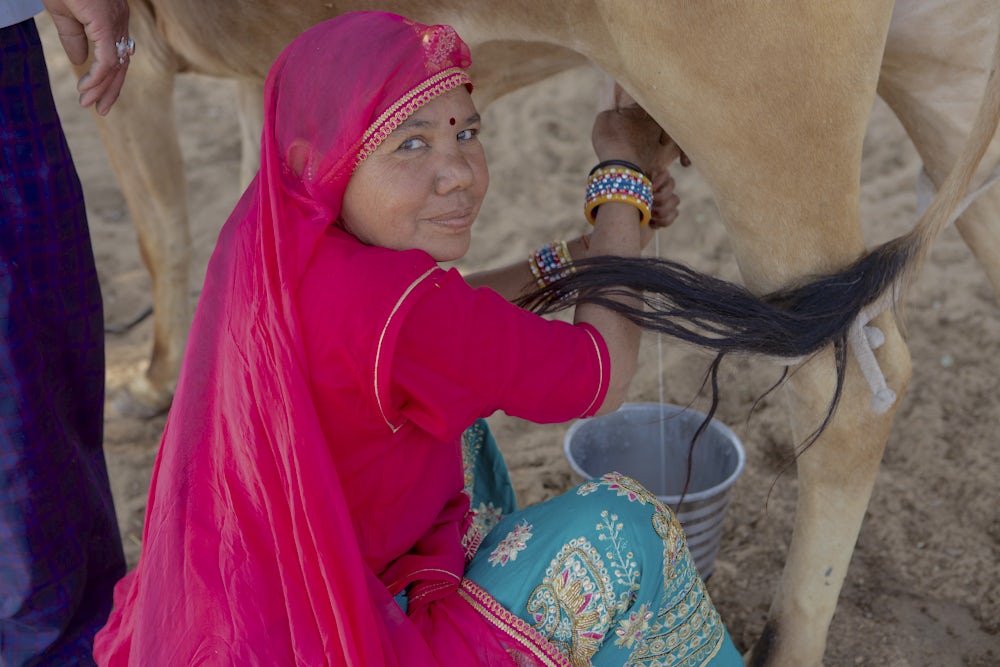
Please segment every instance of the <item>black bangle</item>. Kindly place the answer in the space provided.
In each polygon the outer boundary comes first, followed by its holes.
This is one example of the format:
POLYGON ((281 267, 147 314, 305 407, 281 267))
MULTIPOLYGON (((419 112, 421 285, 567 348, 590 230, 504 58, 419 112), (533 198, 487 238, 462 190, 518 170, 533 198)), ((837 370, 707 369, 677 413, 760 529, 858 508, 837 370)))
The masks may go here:
POLYGON ((631 162, 620 160, 607 160, 599 163, 589 172, 588 177, 593 175, 597 170, 608 167, 617 166, 627 168, 638 172, 648 178, 648 175, 639 167, 631 162))

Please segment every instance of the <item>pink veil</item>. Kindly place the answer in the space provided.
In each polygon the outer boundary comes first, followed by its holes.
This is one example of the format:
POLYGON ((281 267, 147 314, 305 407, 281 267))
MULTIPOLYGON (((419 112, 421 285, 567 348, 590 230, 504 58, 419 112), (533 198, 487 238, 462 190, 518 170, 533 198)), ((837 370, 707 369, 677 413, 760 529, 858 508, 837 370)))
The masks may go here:
POLYGON ((449 88, 468 84, 469 50, 450 27, 426 27, 390 13, 352 13, 307 30, 279 55, 266 80, 260 171, 224 227, 208 270, 176 396, 153 473, 139 566, 116 587, 115 609, 94 645, 99 664, 270 664, 429 665, 435 662, 424 640, 361 558, 336 470, 327 451, 309 389, 294 295, 320 237, 339 214, 343 193, 355 165, 418 106, 449 88))

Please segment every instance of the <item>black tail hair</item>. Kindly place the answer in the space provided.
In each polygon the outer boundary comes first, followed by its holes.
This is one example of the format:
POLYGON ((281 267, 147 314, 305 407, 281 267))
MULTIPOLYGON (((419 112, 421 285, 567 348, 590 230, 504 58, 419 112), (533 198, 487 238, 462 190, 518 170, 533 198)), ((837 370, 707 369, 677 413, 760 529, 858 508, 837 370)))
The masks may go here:
POLYGON ((543 314, 574 304, 593 303, 605 306, 647 330, 660 332, 717 352, 708 374, 713 390, 712 409, 699 431, 705 429, 716 408, 718 399, 717 374, 723 356, 736 351, 792 358, 808 357, 829 345, 834 347, 837 382, 824 422, 802 444, 803 449, 812 444, 829 424, 842 395, 846 370, 848 337, 855 320, 867 307, 895 305, 927 256, 933 240, 954 217, 1000 122, 1000 41, 998 37, 990 64, 990 75, 973 127, 957 160, 926 212, 911 231, 870 251, 845 270, 759 297, 739 286, 697 272, 675 262, 651 258, 598 257, 573 263, 577 271, 523 297, 519 304, 543 314), (641 292, 641 308, 634 299, 619 300, 615 296, 634 296, 633 289, 641 292))
POLYGON ((707 373, 712 385, 712 402, 705 421, 697 431, 696 439, 714 415, 718 405, 718 369, 724 355, 732 353, 753 353, 793 359, 806 358, 832 344, 835 353, 836 385, 826 416, 818 428, 801 444, 803 449, 816 441, 831 420, 842 394, 846 372, 848 333, 857 316, 866 307, 899 287, 915 251, 913 238, 900 237, 871 250, 846 269, 759 297, 739 285, 703 274, 676 262, 657 258, 596 257, 573 262, 575 271, 523 296, 517 304, 543 315, 573 305, 591 303, 611 309, 646 330, 662 333, 717 353, 707 373))

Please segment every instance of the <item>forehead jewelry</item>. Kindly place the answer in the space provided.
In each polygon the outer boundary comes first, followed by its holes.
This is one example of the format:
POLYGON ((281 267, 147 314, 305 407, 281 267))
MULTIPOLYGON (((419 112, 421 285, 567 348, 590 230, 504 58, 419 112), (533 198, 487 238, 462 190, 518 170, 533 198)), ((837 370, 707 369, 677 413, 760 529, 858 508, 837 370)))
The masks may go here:
POLYGON ((450 125, 454 126, 456 124, 456 120, 454 117, 450 117, 449 120, 450 125))

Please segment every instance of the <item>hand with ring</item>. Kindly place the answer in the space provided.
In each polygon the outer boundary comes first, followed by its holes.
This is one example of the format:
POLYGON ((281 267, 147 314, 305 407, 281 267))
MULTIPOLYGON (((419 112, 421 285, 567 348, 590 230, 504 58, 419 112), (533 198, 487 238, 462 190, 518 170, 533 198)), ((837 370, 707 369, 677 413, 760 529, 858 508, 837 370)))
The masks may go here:
POLYGON ((119 96, 123 84, 130 56, 135 53, 135 42, 129 37, 128 24, 129 9, 126 0, 42 0, 52 18, 63 47, 70 61, 75 65, 82 65, 90 54, 90 44, 94 43, 93 60, 88 70, 78 82, 79 102, 84 107, 96 104, 97 113, 106 115, 119 96))

